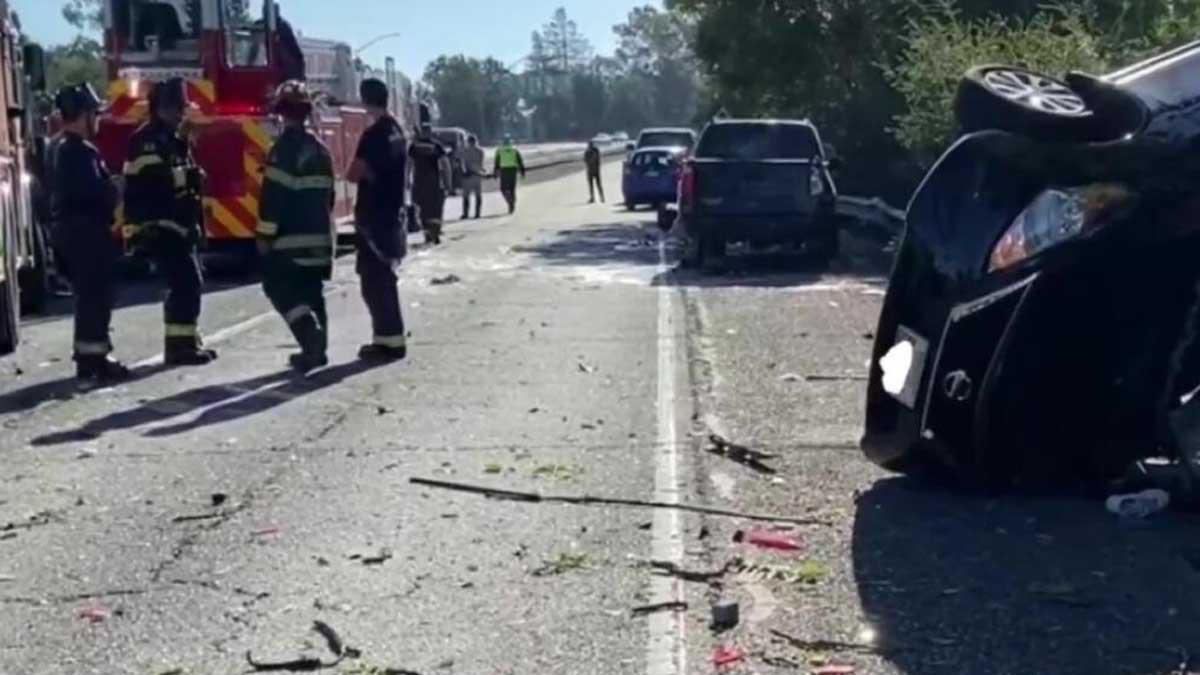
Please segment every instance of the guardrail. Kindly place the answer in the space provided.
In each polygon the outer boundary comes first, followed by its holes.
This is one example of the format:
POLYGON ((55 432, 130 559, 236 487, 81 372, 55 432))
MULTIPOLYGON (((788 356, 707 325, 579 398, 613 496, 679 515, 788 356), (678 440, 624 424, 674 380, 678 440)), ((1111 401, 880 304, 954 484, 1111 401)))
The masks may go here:
POLYGON ((855 220, 862 224, 872 228, 880 230, 889 235, 899 235, 903 229, 906 221, 906 212, 891 206, 881 199, 839 195, 836 207, 838 215, 855 220))

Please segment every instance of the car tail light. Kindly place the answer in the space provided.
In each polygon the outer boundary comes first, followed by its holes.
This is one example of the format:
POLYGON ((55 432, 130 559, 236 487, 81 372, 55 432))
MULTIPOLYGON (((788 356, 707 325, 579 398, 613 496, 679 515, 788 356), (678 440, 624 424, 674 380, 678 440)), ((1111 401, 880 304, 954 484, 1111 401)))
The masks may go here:
POLYGON ((683 166, 680 173, 679 192, 679 200, 680 210, 693 210, 696 191, 696 173, 694 163, 688 160, 683 166))
POLYGON ((1101 183, 1081 187, 1047 190, 1038 195, 1028 207, 1022 212, 994 246, 989 263, 989 272, 1001 271, 1012 267, 1048 249, 1077 237, 1084 236, 1118 217, 1135 202, 1137 196, 1124 185, 1112 183, 1101 183))
POLYGON ((814 162, 811 166, 809 177, 809 187, 810 195, 814 197, 825 194, 826 189, 820 166, 820 165, 814 162))

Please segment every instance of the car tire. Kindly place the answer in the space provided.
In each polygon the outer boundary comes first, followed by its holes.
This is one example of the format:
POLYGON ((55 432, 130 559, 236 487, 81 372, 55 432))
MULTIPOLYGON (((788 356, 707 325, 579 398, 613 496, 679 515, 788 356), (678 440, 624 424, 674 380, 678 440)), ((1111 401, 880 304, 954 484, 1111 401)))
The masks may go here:
POLYGON ((805 257, 807 262, 820 267, 828 267, 840 254, 841 246, 839 229, 835 227, 822 232, 805 242, 805 257))
POLYGON ((1064 82, 1020 67, 989 65, 971 69, 963 76, 958 89, 955 106, 961 129, 965 134, 989 129, 1013 132, 1033 138, 1060 141, 1088 141, 1095 135, 1096 122, 1094 112, 1081 95, 1064 82))
POLYGON ((636 212, 638 204, 626 201, 625 205, 625 209, 630 212, 636 212))

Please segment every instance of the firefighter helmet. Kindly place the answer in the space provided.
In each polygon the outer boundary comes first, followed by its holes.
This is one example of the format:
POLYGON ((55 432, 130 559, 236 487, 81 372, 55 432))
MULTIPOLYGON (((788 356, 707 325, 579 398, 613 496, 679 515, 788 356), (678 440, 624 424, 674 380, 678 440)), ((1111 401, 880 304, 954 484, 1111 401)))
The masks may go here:
POLYGON ((305 82, 297 80, 289 80, 280 85, 276 91, 273 103, 273 111, 286 117, 307 117, 313 110, 313 100, 305 82))
POLYGON ((150 92, 148 99, 152 112, 165 109, 186 110, 189 106, 186 84, 182 78, 172 78, 155 85, 150 92))
POLYGON ((76 119, 81 115, 87 112, 98 112, 102 106, 102 101, 89 83, 80 83, 82 84, 65 86, 59 90, 55 98, 55 104, 64 119, 69 121, 76 119))

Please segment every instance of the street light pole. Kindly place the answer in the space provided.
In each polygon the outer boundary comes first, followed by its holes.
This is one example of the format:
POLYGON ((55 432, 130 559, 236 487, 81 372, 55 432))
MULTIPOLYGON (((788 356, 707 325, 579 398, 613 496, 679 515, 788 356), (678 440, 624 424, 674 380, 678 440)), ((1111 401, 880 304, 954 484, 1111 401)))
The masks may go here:
POLYGON ((403 36, 403 34, 398 32, 392 32, 394 33, 389 33, 378 36, 368 41, 355 50, 355 56, 358 56, 362 52, 378 43, 388 39, 398 38, 403 36))

